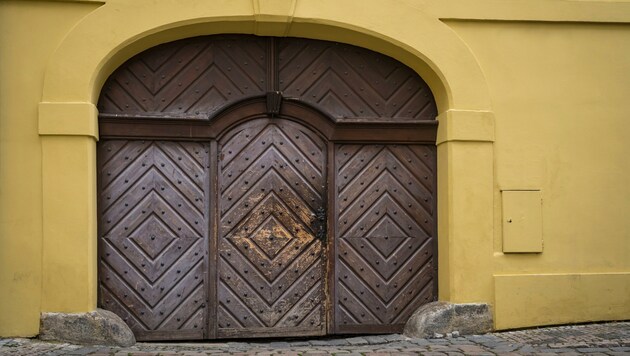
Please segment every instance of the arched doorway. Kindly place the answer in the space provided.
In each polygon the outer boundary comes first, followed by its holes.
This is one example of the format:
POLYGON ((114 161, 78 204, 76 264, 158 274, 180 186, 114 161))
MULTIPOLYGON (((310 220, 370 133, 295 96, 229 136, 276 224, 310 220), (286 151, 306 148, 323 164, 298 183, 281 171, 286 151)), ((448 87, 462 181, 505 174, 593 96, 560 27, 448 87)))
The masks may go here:
POLYGON ((410 69, 391 58, 353 46, 314 40, 244 36, 206 36, 168 43, 143 52, 126 62, 106 82, 99 100, 101 140, 98 145, 99 185, 99 305, 120 315, 140 339, 193 339, 235 337, 320 335, 328 333, 378 333, 399 331, 416 307, 435 299, 437 286, 435 103, 427 85, 410 69))

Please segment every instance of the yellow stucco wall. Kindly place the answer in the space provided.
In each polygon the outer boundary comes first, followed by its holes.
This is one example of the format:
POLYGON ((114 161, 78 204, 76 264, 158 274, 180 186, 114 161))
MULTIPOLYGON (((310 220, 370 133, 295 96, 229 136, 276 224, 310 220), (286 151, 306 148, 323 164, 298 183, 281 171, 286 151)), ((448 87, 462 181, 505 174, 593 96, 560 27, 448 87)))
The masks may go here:
POLYGON ((630 26, 626 24, 485 22, 481 23, 450 21, 449 25, 464 39, 478 60, 487 80, 495 118, 495 143, 494 270, 496 285, 496 326, 502 328, 605 319, 628 319, 630 310, 630 184, 630 143, 630 102, 626 99, 630 91, 630 26), (543 253, 519 255, 502 253, 501 190, 536 189, 542 192, 543 226, 543 253))
POLYGON ((37 335, 40 311, 80 312, 94 309, 96 301, 96 245, 95 178, 96 102, 102 83, 114 69, 132 55, 161 42, 203 34, 230 32, 329 39, 355 44, 393 56, 416 70, 430 84, 438 102, 440 127, 438 135, 439 273, 440 299, 456 302, 488 302, 494 305, 496 328, 630 318, 630 184, 630 145, 623 140, 630 137, 630 25, 630 2, 532 0, 528 1, 460 0, 254 0, 206 1, 200 0, 0 1, 0 336, 37 335), (544 252, 535 254, 502 254, 501 190, 541 190, 544 252))
POLYGON ((42 283, 42 146, 38 130, 38 110, 37 103, 41 100, 46 66, 56 48, 77 21, 97 7, 93 4, 76 3, 21 1, 0 1, 0 336, 32 336, 38 333, 39 321, 42 299, 41 287, 42 283))

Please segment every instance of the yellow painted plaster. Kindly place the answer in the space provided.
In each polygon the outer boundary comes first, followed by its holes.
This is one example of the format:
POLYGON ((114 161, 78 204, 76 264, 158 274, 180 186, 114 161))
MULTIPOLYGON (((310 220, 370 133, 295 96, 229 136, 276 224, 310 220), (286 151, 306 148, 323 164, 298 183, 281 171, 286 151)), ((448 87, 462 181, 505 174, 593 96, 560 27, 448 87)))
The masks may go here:
POLYGON ((96 260, 97 231, 96 218, 96 174, 95 139, 89 136, 63 136, 54 135, 42 137, 43 163, 43 217, 44 225, 42 303, 42 311, 64 312, 69 313, 91 311, 96 308, 97 265, 96 260))
POLYGON ((484 111, 458 110, 448 110, 437 117, 439 124, 436 142, 438 145, 444 142, 455 141, 473 141, 494 142, 494 118, 492 112, 484 111))
POLYGON ((49 103, 43 102, 39 104, 39 134, 43 136, 54 135, 89 136, 98 139, 98 112, 96 106, 91 103, 49 103))
POLYGON ((288 33, 290 23, 292 22, 297 0, 253 0, 253 10, 256 26, 254 34, 276 36, 286 36, 288 33))
MULTIPOLYGON (((478 60, 488 82, 495 120, 494 168, 495 172, 494 237, 494 274, 531 274, 527 288, 515 279, 504 280, 500 287, 507 291, 513 282, 523 301, 531 296, 528 306, 536 313, 547 313, 545 323, 596 320, 604 318, 598 310, 627 293, 627 287, 606 289, 606 294, 585 291, 590 288, 600 289, 607 283, 613 283, 608 274, 630 272, 630 221, 627 217, 630 211, 630 146, 627 141, 630 136, 630 101, 626 100, 630 92, 630 26, 617 24, 540 23, 532 24, 518 22, 448 22, 468 44, 478 60), (500 190, 541 190, 544 248, 541 254, 510 255, 502 253, 502 235, 500 190), (568 292, 546 280, 534 281, 540 275, 550 273, 589 274, 588 279, 568 292), (545 312, 546 300, 556 291, 560 293, 566 306, 553 313, 545 312), (539 283, 549 289, 542 297, 534 286, 539 283)), ((496 309, 504 311, 497 314, 497 327, 517 327, 536 324, 538 316, 527 317, 518 313, 507 293, 495 295, 496 309), (516 314, 508 317, 510 307, 516 314)), ((627 309, 612 308, 615 319, 630 319, 627 309)), ((625 278, 621 286, 628 286, 625 278)))
POLYGON ((584 273, 580 274, 540 274, 518 275, 498 275, 494 277, 496 302, 494 309, 497 329, 503 329, 520 328, 529 326, 548 325, 609 320, 627 320, 630 315, 630 273, 605 273, 597 274, 584 273))
POLYGON ((32 1, 0 1, 0 309, 0 336, 30 336, 38 334, 41 299, 42 269, 42 194, 41 142, 38 133, 38 103, 41 99, 43 81, 46 65, 52 54, 67 33, 77 21, 95 8, 94 4, 48 3, 32 1))
POLYGON ((475 302, 492 302, 492 247, 493 221, 492 210, 493 204, 492 193, 493 181, 492 158, 492 142, 470 142, 456 141, 439 144, 438 149, 438 219, 440 219, 438 229, 439 281, 439 298, 443 300, 460 303, 475 302))

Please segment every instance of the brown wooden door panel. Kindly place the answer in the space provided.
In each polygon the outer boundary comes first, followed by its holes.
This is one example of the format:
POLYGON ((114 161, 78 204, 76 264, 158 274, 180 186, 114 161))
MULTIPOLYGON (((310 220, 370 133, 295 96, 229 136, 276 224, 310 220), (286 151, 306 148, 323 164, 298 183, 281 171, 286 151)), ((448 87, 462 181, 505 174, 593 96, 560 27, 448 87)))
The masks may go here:
POLYGON ((101 306, 118 314, 129 324, 139 340, 197 338, 205 337, 207 287, 205 258, 207 251, 207 209, 208 145, 190 142, 107 140, 99 143, 98 161, 99 165, 99 257, 99 300, 101 306))
POLYGON ((280 119, 258 119, 247 122, 233 129, 219 141, 219 195, 218 320, 218 337, 268 336, 282 336, 284 331, 293 328, 292 335, 323 334, 325 330, 324 313, 324 270, 322 242, 316 238, 312 218, 325 203, 325 170, 326 144, 322 139, 301 125, 280 119))
POLYGON ((379 118, 402 120, 433 120, 437 114, 432 93, 427 85, 414 71, 397 61, 381 54, 353 46, 332 42, 290 38, 278 40, 279 82, 279 89, 290 97, 295 97, 320 107, 337 119, 360 118, 367 121, 379 118))
POLYGON ((336 145, 335 150, 337 204, 335 212, 336 230, 334 293, 333 300, 335 324, 334 331, 340 333, 365 333, 391 331, 401 331, 408 317, 421 305, 433 300, 435 294, 436 272, 434 267, 435 237, 435 213, 433 196, 435 191, 435 147, 415 145, 336 145))
POLYGON ((106 114, 142 115, 158 118, 170 117, 206 119, 225 105, 248 96, 265 93, 267 89, 267 38, 234 35, 227 36, 199 37, 177 41, 157 46, 139 54, 113 73, 103 87, 98 105, 99 112, 106 114))

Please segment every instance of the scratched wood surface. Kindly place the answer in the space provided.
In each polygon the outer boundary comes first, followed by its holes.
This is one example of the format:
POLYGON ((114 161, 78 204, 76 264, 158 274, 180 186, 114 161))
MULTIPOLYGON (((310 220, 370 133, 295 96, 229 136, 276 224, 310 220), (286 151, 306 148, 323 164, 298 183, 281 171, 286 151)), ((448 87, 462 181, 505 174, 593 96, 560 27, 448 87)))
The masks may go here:
POLYGON ((323 334, 325 330, 324 309, 324 280, 323 244, 318 238, 314 226, 317 211, 324 206, 325 193, 326 145, 322 139, 301 125, 280 119, 260 119, 245 123, 233 129, 219 143, 219 162, 218 181, 220 222, 219 227, 218 288, 218 336, 246 336, 259 333, 269 336, 281 336, 290 329, 292 335, 304 335, 323 334))

